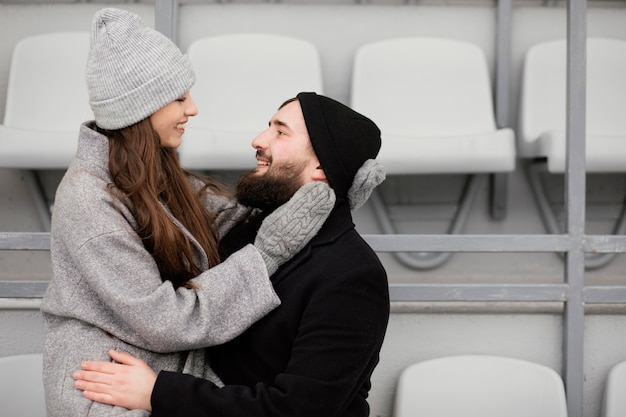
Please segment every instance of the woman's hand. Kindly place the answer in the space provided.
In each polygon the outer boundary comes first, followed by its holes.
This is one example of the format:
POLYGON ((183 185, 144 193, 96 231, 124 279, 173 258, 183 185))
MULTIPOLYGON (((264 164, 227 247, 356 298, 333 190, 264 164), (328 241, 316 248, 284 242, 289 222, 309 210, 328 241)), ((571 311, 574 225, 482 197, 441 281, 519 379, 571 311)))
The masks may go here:
POLYGON ((83 391, 83 395, 88 399, 106 404, 124 407, 130 409, 143 409, 151 411, 150 399, 157 375, 145 362, 128 354, 110 350, 109 353, 112 359, 118 363, 98 361, 85 361, 81 363, 81 370, 75 371, 73 375, 75 382, 75 387, 83 391))

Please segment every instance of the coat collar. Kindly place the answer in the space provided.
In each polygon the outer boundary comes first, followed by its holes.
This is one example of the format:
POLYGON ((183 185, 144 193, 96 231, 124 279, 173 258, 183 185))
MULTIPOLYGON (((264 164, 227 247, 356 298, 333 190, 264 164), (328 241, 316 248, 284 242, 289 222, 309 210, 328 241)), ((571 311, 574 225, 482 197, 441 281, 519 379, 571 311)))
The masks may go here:
POLYGON ((355 227, 350 210, 348 202, 343 202, 335 207, 317 235, 311 240, 311 246, 327 244, 334 241, 347 231, 355 227))
MULTIPOLYGON (((95 122, 89 121, 81 125, 76 159, 89 165, 91 169, 107 183, 113 183, 109 170, 109 139, 104 135, 96 131, 95 122)), ((203 269, 209 269, 209 264, 208 257, 204 250, 193 234, 180 223, 180 221, 172 214, 167 205, 161 202, 165 212, 169 219, 189 238, 193 245, 195 259, 203 269)), ((135 229, 136 224, 132 218, 131 223, 135 229)), ((129 205, 128 200, 123 203, 129 205)))
POLYGON ((111 179, 108 173, 109 149, 109 141, 106 136, 96 131, 94 122, 86 122, 81 125, 77 151, 77 159, 84 161, 93 166, 95 166, 101 171, 105 171, 107 174, 107 178, 111 179))
POLYGON ((279 269, 271 278, 274 285, 278 284, 281 281, 300 265, 311 257, 313 248, 317 246, 321 246, 330 244, 337 240, 342 235, 355 227, 350 210, 349 205, 346 201, 345 203, 340 203, 335 207, 326 221, 318 233, 303 250, 282 266, 279 269))

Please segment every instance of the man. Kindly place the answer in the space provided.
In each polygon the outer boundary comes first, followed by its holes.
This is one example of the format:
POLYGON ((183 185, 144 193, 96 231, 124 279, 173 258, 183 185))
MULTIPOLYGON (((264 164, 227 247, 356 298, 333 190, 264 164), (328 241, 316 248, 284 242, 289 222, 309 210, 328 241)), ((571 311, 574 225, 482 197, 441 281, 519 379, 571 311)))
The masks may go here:
MULTIPOLYGON (((152 416, 273 416, 278 417, 369 416, 369 407, 366 400, 370 387, 370 377, 377 363, 389 316, 389 299, 386 273, 377 256, 355 230, 350 209, 363 203, 371 191, 385 176, 374 160, 380 148, 380 131, 372 121, 334 100, 312 93, 299 93, 296 99, 286 102, 272 118, 268 129, 251 142, 257 151, 257 169, 239 179, 236 193, 242 203, 261 208, 265 215, 282 204, 303 184, 314 181, 326 181, 335 191, 337 203, 321 230, 301 252, 281 267, 271 278, 282 304, 235 339, 223 345, 207 349, 212 366, 226 386, 219 387, 208 381, 188 375, 161 371, 158 376, 140 361, 128 355, 111 352, 113 359, 129 366, 98 362, 86 362, 75 375, 77 387, 90 399, 131 408, 144 408, 152 411, 152 416)), ((253 240, 263 215, 237 226, 221 243, 227 254, 253 240)))

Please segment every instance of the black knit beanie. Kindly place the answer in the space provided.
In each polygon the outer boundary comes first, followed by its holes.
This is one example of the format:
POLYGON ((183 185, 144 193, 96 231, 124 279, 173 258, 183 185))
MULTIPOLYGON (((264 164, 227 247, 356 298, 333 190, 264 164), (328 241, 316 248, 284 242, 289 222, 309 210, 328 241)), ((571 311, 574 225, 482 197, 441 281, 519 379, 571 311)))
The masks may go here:
POLYGON ((348 107, 330 98, 311 92, 301 92, 297 96, 301 106, 310 139, 314 150, 326 175, 330 185, 334 190, 338 199, 346 198, 356 173, 366 160, 376 158, 381 146, 380 130, 371 120, 348 107))

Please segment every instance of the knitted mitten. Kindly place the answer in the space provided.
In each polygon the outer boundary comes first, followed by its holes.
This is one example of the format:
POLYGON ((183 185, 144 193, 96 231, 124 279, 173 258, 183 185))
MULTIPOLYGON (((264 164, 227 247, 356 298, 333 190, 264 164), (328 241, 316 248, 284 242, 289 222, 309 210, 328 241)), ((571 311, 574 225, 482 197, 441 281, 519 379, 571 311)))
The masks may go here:
POLYGON ((264 219, 255 239, 254 245, 261 254, 266 264, 269 275, 273 274, 278 268, 301 250, 318 232, 328 217, 334 206, 336 197, 333 190, 322 182, 314 181, 303 186, 285 203, 264 219))

